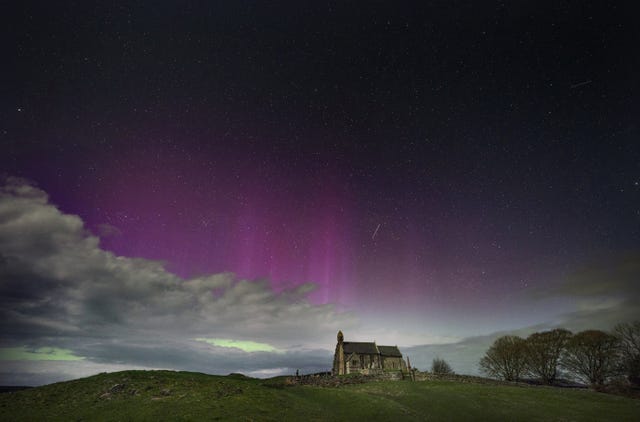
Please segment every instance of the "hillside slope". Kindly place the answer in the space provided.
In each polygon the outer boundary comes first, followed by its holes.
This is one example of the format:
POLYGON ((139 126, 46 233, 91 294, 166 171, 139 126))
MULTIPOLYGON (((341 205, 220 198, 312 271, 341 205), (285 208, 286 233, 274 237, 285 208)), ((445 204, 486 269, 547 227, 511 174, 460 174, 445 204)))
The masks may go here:
POLYGON ((240 375, 216 376, 187 372, 157 371, 126 371, 106 374, 0 395, 0 420, 301 420, 448 420, 574 420, 578 421, 635 420, 640 419, 640 401, 621 397, 585 391, 488 385, 439 381, 410 382, 406 381, 375 382, 331 388, 307 386, 286 386, 283 378, 265 380, 251 379, 240 375))

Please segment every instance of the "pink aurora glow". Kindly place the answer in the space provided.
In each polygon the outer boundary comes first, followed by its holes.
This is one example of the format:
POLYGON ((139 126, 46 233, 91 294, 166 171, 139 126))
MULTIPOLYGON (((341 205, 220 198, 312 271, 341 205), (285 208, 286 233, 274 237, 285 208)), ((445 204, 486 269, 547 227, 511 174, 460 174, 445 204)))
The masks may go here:
POLYGON ((309 282, 315 283, 318 288, 309 296, 314 303, 348 303, 355 274, 353 251, 351 204, 349 194, 328 171, 310 180, 289 179, 269 162, 262 169, 248 166, 232 167, 227 160, 209 161, 196 156, 186 160, 164 146, 142 152, 133 151, 122 158, 110 160, 91 184, 91 192, 85 196, 93 203, 82 210, 82 215, 91 231, 101 233, 101 246, 119 255, 134 256, 165 261, 169 270, 183 277, 212 273, 233 272, 240 278, 268 280, 276 291, 309 282))

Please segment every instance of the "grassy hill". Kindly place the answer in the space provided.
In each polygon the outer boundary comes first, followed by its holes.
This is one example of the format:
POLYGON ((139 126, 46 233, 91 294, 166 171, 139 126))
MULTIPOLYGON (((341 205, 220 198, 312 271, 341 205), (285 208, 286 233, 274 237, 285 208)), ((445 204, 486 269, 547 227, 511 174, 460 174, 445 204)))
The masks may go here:
POLYGON ((640 401, 583 390, 570 390, 541 387, 524 387, 442 381, 383 381, 329 388, 301 385, 287 386, 283 377, 266 380, 252 379, 240 375, 216 376, 187 372, 157 371, 127 371, 94 376, 11 393, 0 394, 0 420, 276 420, 504 420, 622 421, 640 419, 640 401))

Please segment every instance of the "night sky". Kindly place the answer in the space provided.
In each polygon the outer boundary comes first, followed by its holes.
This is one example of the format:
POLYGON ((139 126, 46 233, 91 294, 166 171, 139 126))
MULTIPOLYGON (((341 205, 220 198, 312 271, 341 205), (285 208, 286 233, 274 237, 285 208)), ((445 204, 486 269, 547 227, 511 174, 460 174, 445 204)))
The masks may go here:
MULTIPOLYGON (((640 172, 639 32, 632 2, 553 1, 315 2, 132 2, 122 6, 101 2, 29 2, 4 6, 1 21, 4 46, 0 103, 0 172, 3 178, 0 200, 0 382, 41 383, 126 366, 269 374, 328 368, 338 328, 347 339, 412 346, 417 366, 429 366, 427 345, 450 344, 500 332, 565 326, 570 329, 605 328, 640 316, 640 172), (219 339, 263 346, 260 351, 229 347, 219 339)), ((440 350, 458 372, 475 372, 479 356, 468 354, 469 366, 440 350)))

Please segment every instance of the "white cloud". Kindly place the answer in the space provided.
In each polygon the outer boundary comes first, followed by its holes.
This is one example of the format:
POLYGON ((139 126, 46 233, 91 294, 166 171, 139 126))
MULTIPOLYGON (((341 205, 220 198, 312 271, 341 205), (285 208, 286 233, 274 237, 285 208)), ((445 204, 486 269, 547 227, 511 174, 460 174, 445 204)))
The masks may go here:
MULTIPOLYGON (((166 271, 160 262, 116 256, 100 248, 98 238, 87 231, 79 216, 65 214, 49 202, 46 193, 22 180, 9 178, 0 189, 0 345, 4 347, 51 347, 67 349, 84 358, 83 367, 112 364, 199 370, 224 372, 241 371, 243 365, 257 373, 274 368, 289 367, 285 360, 287 353, 236 354, 192 339, 197 338, 218 338, 267 344, 286 352, 293 345, 330 348, 337 330, 353 327, 356 321, 352 315, 338 312, 330 305, 312 305, 305 298, 314 285, 306 284, 278 293, 273 292, 267 282, 239 280, 232 274, 217 274, 184 279, 166 271), (225 364, 211 363, 216 360, 225 364)), ((317 367, 318 353, 310 354, 307 362, 298 353, 294 351, 296 366, 317 367)), ((0 369, 3 381, 9 374, 4 363, 0 369)), ((21 370, 26 371, 30 366, 23 364, 21 370)))

